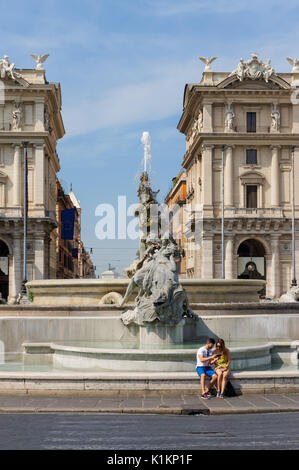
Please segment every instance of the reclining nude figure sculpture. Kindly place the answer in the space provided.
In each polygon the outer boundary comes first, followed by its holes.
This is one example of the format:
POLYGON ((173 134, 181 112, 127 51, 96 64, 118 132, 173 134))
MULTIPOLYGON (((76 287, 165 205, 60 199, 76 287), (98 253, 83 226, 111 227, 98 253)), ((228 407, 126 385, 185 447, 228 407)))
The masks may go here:
POLYGON ((138 294, 135 300, 135 306, 134 310, 128 310, 122 314, 122 319, 125 324, 135 323, 139 325, 143 325, 158 320, 163 323, 170 324, 178 324, 184 316, 190 316, 187 296, 178 279, 175 260, 180 254, 179 247, 172 241, 166 239, 162 241, 160 249, 155 243, 147 249, 147 254, 148 258, 140 269, 139 268, 131 279, 121 306, 125 304, 135 288, 138 287, 138 294))

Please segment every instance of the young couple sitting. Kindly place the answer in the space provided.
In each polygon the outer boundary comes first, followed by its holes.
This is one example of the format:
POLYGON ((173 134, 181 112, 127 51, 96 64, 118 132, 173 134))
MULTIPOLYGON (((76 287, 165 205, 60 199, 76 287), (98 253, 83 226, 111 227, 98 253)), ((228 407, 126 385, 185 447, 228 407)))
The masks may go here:
POLYGON ((200 376, 202 393, 201 398, 208 399, 212 396, 210 392, 217 380, 217 398, 223 398, 223 396, 228 377, 230 373, 230 365, 231 361, 229 349, 225 347, 225 343, 223 339, 219 339, 216 343, 216 348, 213 352, 213 348, 215 344, 215 340, 212 338, 208 338, 205 346, 198 349, 197 356, 197 362, 196 373, 200 376), (207 388, 205 384, 205 380, 207 376, 211 379, 207 388), (214 364, 214 368, 210 367, 214 364))

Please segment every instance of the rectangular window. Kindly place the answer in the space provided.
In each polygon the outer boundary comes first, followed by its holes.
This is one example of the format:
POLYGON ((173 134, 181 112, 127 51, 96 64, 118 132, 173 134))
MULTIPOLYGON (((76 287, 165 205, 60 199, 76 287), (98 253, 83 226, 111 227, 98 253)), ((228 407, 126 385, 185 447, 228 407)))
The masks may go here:
POLYGON ((257 208, 257 186, 255 185, 247 185, 246 188, 246 207, 249 208, 257 208))
POLYGON ((247 132, 256 132, 256 112, 247 112, 247 132))
POLYGON ((246 152, 246 164, 257 164, 257 150, 255 149, 247 149, 246 152))

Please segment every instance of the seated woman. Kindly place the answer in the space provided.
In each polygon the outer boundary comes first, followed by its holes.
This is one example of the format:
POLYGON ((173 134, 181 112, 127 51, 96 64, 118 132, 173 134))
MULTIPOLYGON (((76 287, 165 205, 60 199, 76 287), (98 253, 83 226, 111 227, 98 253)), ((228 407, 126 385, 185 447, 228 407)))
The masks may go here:
POLYGON ((230 369, 231 359, 230 352, 228 348, 226 348, 225 343, 223 339, 218 339, 214 353, 217 356, 211 362, 211 364, 215 364, 215 371, 217 375, 217 398, 223 398, 223 396, 228 377, 230 373, 230 369))

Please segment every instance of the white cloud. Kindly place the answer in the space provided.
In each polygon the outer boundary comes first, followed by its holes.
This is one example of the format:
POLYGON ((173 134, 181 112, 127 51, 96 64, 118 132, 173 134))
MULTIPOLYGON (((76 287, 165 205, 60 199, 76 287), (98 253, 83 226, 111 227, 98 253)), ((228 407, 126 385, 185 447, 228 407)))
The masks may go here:
POLYGON ((184 85, 196 77, 197 82, 201 77, 201 69, 197 60, 188 60, 190 61, 158 66, 158 64, 149 68, 150 78, 139 83, 131 83, 108 90, 102 94, 75 102, 73 106, 65 105, 63 113, 65 124, 69 135, 81 134, 107 128, 114 128, 118 126, 125 126, 139 122, 160 120, 175 115, 182 109, 183 93, 184 85))
POLYGON ((246 0, 168 0, 149 0, 147 3, 147 11, 159 16, 171 16, 189 14, 194 14, 201 12, 219 14, 227 14, 238 13, 244 11, 253 11, 254 9, 261 10, 272 8, 276 8, 280 6, 287 9, 293 8, 298 6, 298 0, 290 0, 286 2, 282 0, 252 0, 249 2, 246 0))

